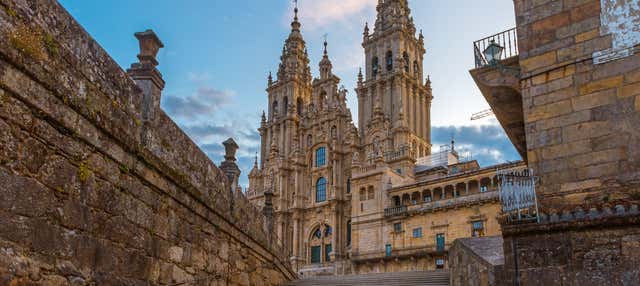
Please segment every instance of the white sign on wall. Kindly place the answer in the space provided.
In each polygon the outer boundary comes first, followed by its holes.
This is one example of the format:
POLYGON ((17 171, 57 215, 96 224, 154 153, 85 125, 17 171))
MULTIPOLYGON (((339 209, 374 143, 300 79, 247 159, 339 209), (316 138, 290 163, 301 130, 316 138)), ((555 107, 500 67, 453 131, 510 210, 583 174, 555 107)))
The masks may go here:
POLYGON ((636 0, 601 0, 601 35, 611 35, 613 41, 612 48, 603 51, 595 52, 593 56, 595 65, 607 62, 632 55, 634 52, 634 46, 640 44, 640 1, 636 0))

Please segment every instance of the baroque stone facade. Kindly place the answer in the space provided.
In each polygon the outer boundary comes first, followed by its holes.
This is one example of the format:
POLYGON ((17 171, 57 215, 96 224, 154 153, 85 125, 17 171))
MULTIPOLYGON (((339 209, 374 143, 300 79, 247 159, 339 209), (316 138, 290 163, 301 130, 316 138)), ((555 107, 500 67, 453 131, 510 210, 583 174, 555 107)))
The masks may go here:
POLYGON ((306 47, 296 9, 289 36, 285 43, 276 80, 270 73, 267 87, 269 110, 261 116, 261 155, 250 174, 249 199, 258 206, 273 205, 274 221, 272 228, 278 243, 288 251, 293 268, 302 275, 337 274, 423 270, 447 267, 447 250, 454 239, 476 235, 500 235, 496 217, 500 211, 496 189, 496 169, 523 169, 520 163, 481 168, 476 161, 460 160, 453 145, 443 152, 431 154, 430 111, 432 97, 431 82, 423 76, 424 36, 416 31, 407 0, 378 1, 376 22, 372 32, 367 24, 364 29, 363 40, 366 68, 358 74, 358 129, 353 125, 351 111, 346 106, 346 90, 339 88, 340 79, 333 74, 326 41, 323 58, 319 64, 319 78, 312 79, 306 47))

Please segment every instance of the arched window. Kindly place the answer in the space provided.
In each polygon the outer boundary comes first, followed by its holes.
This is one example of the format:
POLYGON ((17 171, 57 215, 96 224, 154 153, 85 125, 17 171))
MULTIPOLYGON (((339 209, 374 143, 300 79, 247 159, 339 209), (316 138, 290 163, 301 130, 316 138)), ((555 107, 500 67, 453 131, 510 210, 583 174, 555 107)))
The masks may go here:
POLYGON ((272 117, 275 117, 278 113, 278 102, 276 101, 274 101, 272 105, 272 117))
POLYGON ((284 97, 283 104, 283 115, 285 115, 285 117, 288 113, 288 98, 286 97, 284 97))
POLYGON ((317 263, 330 262, 331 260, 330 254, 332 251, 332 238, 333 232, 331 226, 325 224, 316 228, 313 232, 309 242, 310 250, 310 263, 317 263))
POLYGON ((389 72, 393 70, 393 53, 390 51, 388 51, 386 55, 386 67, 389 72))
POLYGON ((410 71, 410 63, 409 56, 407 52, 404 52, 403 55, 404 65, 404 69, 406 73, 409 73, 410 71))
POLYGON ((420 71, 419 70, 419 65, 417 61, 414 61, 413 64, 414 73, 415 75, 419 75, 420 71))
POLYGON ((351 178, 347 178, 347 183, 346 190, 347 194, 350 194, 351 192, 351 178))
POLYGON ((326 162, 326 147, 321 147, 317 149, 315 153, 316 157, 316 167, 320 167, 325 166, 326 162))
POLYGON ((336 126, 332 126, 331 129, 331 136, 332 138, 336 138, 337 136, 337 128, 336 126))
POLYGON ((372 72, 374 77, 377 76, 379 69, 379 61, 378 57, 374 57, 372 60, 372 72))
POLYGON ((313 140, 312 135, 308 135, 307 138, 307 146, 312 146, 313 144, 313 140))
POLYGON ((303 111, 303 102, 301 98, 298 98, 297 101, 297 113, 300 117, 302 115, 303 111))
POLYGON ((326 201, 326 187, 327 182, 325 178, 323 177, 322 177, 318 179, 316 185, 316 201, 317 203, 326 201))
POLYGON ((326 226, 325 228, 325 232, 324 233, 325 237, 330 237, 332 234, 332 228, 330 226, 326 226))

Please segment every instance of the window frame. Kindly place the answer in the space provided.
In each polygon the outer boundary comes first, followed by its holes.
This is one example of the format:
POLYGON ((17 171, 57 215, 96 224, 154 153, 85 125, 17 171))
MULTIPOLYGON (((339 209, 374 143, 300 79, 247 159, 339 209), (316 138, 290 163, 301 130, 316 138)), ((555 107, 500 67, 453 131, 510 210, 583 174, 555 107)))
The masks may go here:
POLYGON ((422 227, 416 227, 418 228, 413 228, 412 233, 412 237, 415 238, 422 238, 423 236, 422 227))
POLYGON ((327 198, 326 193, 327 186, 327 182, 326 178, 322 177, 320 177, 316 182, 316 186, 315 191, 316 191, 315 195, 316 199, 316 203, 326 202, 327 198))
POLYGON ((318 168, 326 166, 326 147, 322 146, 323 147, 318 147, 315 151, 315 164, 316 168, 318 168))
POLYGON ((399 233, 403 232, 403 227, 402 222, 397 222, 393 224, 393 227, 394 233, 399 233))

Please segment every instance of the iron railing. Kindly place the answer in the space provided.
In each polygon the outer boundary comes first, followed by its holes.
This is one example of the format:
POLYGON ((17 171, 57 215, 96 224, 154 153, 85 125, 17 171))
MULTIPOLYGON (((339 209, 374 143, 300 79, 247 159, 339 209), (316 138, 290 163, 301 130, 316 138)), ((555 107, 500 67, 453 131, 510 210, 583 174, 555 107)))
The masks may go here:
POLYGON ((499 59, 496 60, 502 60, 519 55, 518 54, 517 30, 518 29, 514 28, 509 30, 496 34, 474 42, 474 48, 475 62, 476 68, 479 68, 491 65, 491 64, 485 57, 483 52, 494 42, 504 49, 499 59))
POLYGON ((537 200, 535 188, 536 180, 531 169, 524 170, 499 170, 497 173, 500 183, 500 198, 503 212, 510 221, 527 221, 532 220, 539 221, 537 200))

